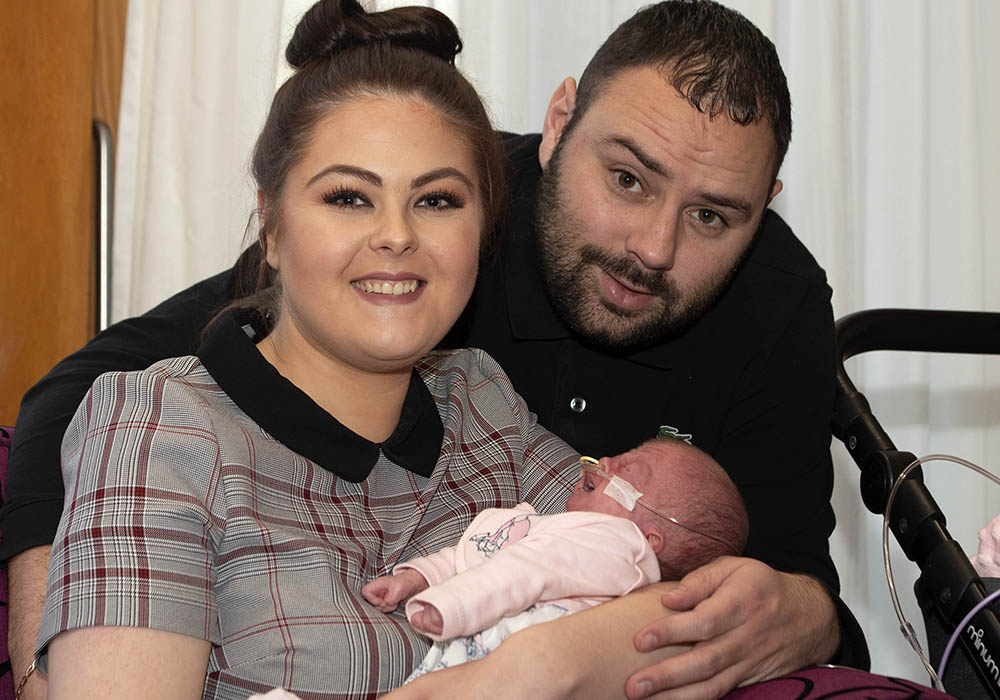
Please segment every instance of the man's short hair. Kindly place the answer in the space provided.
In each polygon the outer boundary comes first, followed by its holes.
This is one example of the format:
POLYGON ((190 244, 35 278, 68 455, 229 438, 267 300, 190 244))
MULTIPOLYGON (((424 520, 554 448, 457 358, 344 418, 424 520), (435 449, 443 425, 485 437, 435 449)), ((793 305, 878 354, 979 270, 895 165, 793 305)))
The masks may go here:
POLYGON ((776 144, 775 177, 786 152, 791 136, 790 100, 786 80, 774 45, 758 28, 738 12, 710 0, 670 0, 645 7, 619 26, 598 50, 586 68, 580 80, 573 114, 564 136, 568 135, 609 82, 623 70, 651 66, 663 72, 665 79, 683 95, 693 107, 712 117, 723 114, 736 123, 746 126, 763 118, 768 118, 776 144))

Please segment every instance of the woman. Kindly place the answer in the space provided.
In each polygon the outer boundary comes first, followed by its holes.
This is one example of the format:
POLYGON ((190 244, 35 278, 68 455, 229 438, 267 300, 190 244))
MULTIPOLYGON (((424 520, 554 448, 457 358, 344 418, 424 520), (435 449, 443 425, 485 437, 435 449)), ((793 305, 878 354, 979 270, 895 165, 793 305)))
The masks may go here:
POLYGON ((259 188, 261 292, 218 318, 197 355, 163 361, 142 372, 104 374, 81 405, 64 441, 63 461, 67 500, 50 563, 47 603, 39 638, 51 698, 238 698, 279 685, 307 698, 374 698, 399 684, 425 653, 428 643, 398 616, 385 616, 363 600, 361 586, 404 560, 452 543, 480 510, 528 501, 541 511, 557 510, 574 478, 575 454, 538 426, 497 365, 478 350, 430 355, 471 295, 482 241, 503 202, 499 148, 477 95, 452 65, 461 43, 449 19, 425 7, 366 14, 354 0, 323 0, 302 18, 286 54, 296 73, 278 92, 255 150, 252 169, 259 188))

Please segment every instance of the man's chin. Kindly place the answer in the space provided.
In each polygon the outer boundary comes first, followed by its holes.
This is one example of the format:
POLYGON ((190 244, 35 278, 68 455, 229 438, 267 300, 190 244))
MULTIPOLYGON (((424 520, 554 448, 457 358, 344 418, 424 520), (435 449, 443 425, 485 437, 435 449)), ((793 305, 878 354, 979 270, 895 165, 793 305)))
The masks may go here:
POLYGON ((652 310, 648 305, 638 308, 624 308, 603 297, 599 299, 599 303, 606 315, 619 319, 635 319, 640 320, 645 316, 650 316, 652 310))
POLYGON ((631 310, 622 308, 603 300, 588 312, 581 314, 568 325, 586 344, 606 350, 625 351, 638 350, 661 341, 666 337, 661 316, 648 309, 631 310))
POLYGON ((704 312, 704 308, 697 305, 679 308, 675 305, 668 309, 668 301, 659 297, 653 305, 635 310, 626 309, 612 303, 599 295, 588 307, 564 308, 564 312, 572 317, 566 325, 589 345, 603 349, 621 352, 634 352, 679 337, 692 327, 704 312))

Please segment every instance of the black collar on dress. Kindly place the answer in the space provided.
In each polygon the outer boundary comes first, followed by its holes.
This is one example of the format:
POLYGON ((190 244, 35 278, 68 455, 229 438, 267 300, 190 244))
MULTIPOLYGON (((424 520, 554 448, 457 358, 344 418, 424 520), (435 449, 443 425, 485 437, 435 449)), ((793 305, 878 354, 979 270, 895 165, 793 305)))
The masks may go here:
POLYGON ((241 324, 250 319, 231 311, 220 318, 197 352, 198 357, 216 382, 237 405, 264 430, 287 447, 348 481, 361 482, 368 476, 382 451, 394 463, 421 476, 429 477, 437 461, 443 437, 443 427, 436 403, 417 371, 412 372, 399 423, 390 437, 384 443, 374 443, 348 429, 275 369, 259 352, 241 324))

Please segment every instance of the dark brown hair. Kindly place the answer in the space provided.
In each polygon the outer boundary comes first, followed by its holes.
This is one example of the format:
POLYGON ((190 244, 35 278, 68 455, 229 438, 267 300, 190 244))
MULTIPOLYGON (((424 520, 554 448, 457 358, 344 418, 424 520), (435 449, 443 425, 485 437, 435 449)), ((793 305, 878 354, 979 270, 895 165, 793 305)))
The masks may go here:
POLYGON ((567 136, 602 92, 603 88, 623 70, 651 66, 663 72, 666 81, 681 93, 693 107, 713 117, 723 113, 736 124, 747 125, 766 118, 772 130, 776 147, 775 178, 791 139, 791 106, 786 80, 774 45, 761 31, 741 14, 710 0, 669 0, 642 9, 618 27, 597 51, 581 76, 573 114, 563 137, 567 136))
POLYGON ((368 14, 356 0, 320 0, 303 15, 287 48, 285 58, 296 71, 277 91, 252 156, 251 171, 265 202, 256 243, 240 259, 237 269, 237 294, 243 297, 226 308, 251 308, 270 323, 274 320, 280 289, 275 275, 266 262, 266 235, 281 221, 283 188, 289 171, 301 159, 317 124, 330 111, 352 99, 383 96, 416 97, 430 104, 472 149, 479 174, 478 184, 484 213, 481 259, 487 257, 505 201, 506 188, 501 147, 477 92, 454 65, 455 56, 463 49, 456 26, 443 14, 431 8, 412 6, 368 14))

